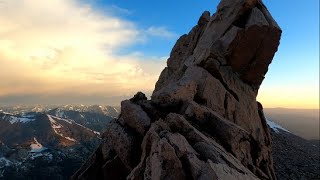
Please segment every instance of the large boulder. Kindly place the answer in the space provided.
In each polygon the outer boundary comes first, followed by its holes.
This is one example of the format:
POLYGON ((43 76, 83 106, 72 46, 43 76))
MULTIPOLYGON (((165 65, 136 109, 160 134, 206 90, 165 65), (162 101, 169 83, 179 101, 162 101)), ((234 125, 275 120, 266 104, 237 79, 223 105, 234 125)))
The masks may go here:
POLYGON ((200 18, 197 25, 186 35, 181 36, 174 47, 167 62, 167 67, 162 71, 150 101, 140 92, 131 99, 122 102, 122 112, 118 119, 111 122, 103 136, 104 141, 91 158, 79 171, 74 174, 73 179, 221 179, 276 179, 273 167, 270 133, 263 112, 262 105, 256 101, 258 91, 279 44, 281 34, 281 30, 264 5, 260 0, 221 0, 216 13, 212 17, 208 11, 204 12, 200 18))

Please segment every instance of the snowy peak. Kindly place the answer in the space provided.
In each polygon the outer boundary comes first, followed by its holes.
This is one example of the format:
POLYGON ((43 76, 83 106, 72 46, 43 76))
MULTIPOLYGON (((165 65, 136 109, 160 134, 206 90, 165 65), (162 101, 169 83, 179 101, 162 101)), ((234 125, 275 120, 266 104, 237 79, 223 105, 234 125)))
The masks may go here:
MULTIPOLYGON (((52 110, 60 111, 62 112, 65 111, 87 112, 97 113, 101 113, 108 116, 116 117, 118 116, 120 112, 120 108, 106 105, 85 105, 82 104, 78 105, 35 105, 11 106, 1 107, 0 112, 0 113, 5 112, 7 112, 15 115, 33 112, 36 113, 43 112, 41 113, 46 113, 52 110)), ((56 116, 60 117, 61 116, 57 114, 56 116)))
POLYGON ((116 117, 120 114, 119 109, 118 109, 115 107, 103 105, 94 105, 88 106, 84 105, 80 104, 82 105, 67 105, 56 108, 50 112, 55 111, 55 116, 63 118, 66 118, 65 112, 71 112, 69 111, 76 112, 82 112, 93 113, 102 114, 107 116, 116 117))
POLYGON ((11 113, 1 112, 0 113, 0 120, 2 120, 10 122, 11 124, 20 123, 27 123, 35 120, 34 116, 30 115, 15 115, 11 113))
POLYGON ((17 106, 9 106, 1 107, 0 113, 1 112, 8 112, 14 114, 21 114, 33 112, 45 112, 55 108, 59 106, 55 105, 19 105, 17 106))

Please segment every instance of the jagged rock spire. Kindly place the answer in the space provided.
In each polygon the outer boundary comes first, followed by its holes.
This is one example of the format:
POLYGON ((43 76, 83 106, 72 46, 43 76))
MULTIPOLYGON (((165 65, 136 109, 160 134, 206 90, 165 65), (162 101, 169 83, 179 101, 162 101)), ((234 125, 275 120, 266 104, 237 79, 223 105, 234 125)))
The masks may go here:
POLYGON ((74 175, 73 179, 216 179, 275 179, 271 150, 271 138, 263 112, 262 105, 256 101, 257 93, 279 44, 281 30, 261 1, 257 0, 221 0, 216 13, 210 17, 210 12, 204 12, 200 18, 197 25, 186 35, 181 36, 174 47, 167 62, 167 66, 161 74, 150 101, 140 92, 134 98, 121 102, 121 114, 118 119, 111 122, 103 136, 104 141, 86 164, 74 175))

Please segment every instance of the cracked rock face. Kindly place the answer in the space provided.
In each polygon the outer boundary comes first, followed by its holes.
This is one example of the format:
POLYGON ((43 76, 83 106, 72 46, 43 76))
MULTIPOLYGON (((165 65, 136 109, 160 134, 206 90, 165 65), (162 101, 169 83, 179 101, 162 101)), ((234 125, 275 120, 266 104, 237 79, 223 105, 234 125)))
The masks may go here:
POLYGON ((174 47, 167 62, 167 67, 162 71, 150 101, 140 91, 132 99, 121 102, 121 115, 109 124, 103 136, 104 141, 88 161, 73 175, 72 179, 231 179, 275 179, 271 148, 271 136, 264 117, 262 105, 256 101, 257 93, 279 44, 281 34, 281 30, 266 8, 260 0, 221 0, 216 13, 210 17, 209 12, 204 12, 200 18, 197 25, 186 35, 181 36, 174 47))

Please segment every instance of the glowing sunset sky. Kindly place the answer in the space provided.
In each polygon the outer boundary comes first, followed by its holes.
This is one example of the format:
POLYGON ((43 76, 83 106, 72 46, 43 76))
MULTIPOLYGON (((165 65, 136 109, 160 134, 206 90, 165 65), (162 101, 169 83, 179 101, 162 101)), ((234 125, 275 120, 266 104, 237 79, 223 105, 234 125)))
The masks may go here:
MULTIPOLYGON (((150 96, 157 79, 166 62, 172 48, 178 37, 192 29, 204 9, 214 13, 218 0, 190 1, 174 1, 165 0, 161 1, 89 0, 52 0, 48 1, 32 0, 0 0, 0 104, 64 104, 69 103, 98 104, 119 104, 120 100, 132 95, 141 90, 150 96)), ((275 1, 266 0, 264 2, 283 30, 283 35, 279 49, 260 90, 258 99, 266 107, 319 108, 319 0, 298 1, 293 2, 288 0, 275 1)))

